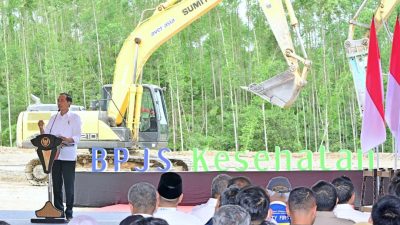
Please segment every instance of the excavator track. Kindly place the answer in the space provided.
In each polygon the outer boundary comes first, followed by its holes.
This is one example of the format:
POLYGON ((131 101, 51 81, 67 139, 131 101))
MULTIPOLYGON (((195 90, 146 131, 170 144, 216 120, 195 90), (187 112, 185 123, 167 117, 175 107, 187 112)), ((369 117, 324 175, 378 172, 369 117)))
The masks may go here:
POLYGON ((44 173, 42 166, 40 162, 39 158, 36 158, 31 160, 26 164, 25 169, 25 175, 29 183, 35 186, 44 186, 48 184, 48 174, 44 173))

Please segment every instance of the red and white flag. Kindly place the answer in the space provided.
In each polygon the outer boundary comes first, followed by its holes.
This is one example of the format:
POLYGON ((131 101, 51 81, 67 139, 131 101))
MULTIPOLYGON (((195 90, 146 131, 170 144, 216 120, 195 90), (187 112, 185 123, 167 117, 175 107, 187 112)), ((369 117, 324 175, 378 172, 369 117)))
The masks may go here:
POLYGON ((395 26, 392 46, 392 50, 390 62, 390 67, 389 71, 387 88, 385 118, 386 116, 386 121, 393 135, 397 141, 400 141, 399 138, 400 107, 400 48, 400 26, 398 18, 396 18, 396 22, 395 26))
POLYGON ((366 86, 365 107, 363 113, 361 135, 361 148, 364 153, 377 146, 385 142, 386 138, 385 120, 383 102, 383 88, 381 66, 380 59, 380 55, 374 20, 372 19, 370 31, 370 35, 367 66, 366 79, 366 86))

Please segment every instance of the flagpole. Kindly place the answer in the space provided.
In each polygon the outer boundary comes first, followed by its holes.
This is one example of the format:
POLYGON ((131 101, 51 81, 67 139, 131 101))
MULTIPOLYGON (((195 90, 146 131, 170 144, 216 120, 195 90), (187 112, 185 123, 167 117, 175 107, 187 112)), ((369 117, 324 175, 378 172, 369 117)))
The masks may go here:
MULTIPOLYGON (((377 174, 379 174, 380 167, 378 166, 380 166, 379 159, 379 148, 377 147, 375 147, 376 159, 377 170, 377 174)), ((380 182, 380 178, 381 177, 377 176, 376 189, 376 195, 379 199, 379 192, 380 182)))
POLYGON ((397 170, 398 166, 398 158, 399 154, 396 152, 399 150, 398 142, 400 124, 400 106, 399 102, 400 98, 400 68, 398 62, 400 58, 400 33, 399 14, 397 16, 392 39, 392 50, 390 60, 389 70, 388 75, 387 90, 386 107, 386 111, 385 118, 390 129, 393 137, 394 146, 393 147, 394 165, 394 169, 397 170))
MULTIPOLYGON (((368 47, 368 58, 366 74, 366 84, 365 107, 363 113, 360 142, 361 140, 361 147, 364 153, 370 150, 375 150, 376 156, 376 169, 379 174, 381 173, 380 168, 379 149, 378 147, 386 141, 386 137, 385 114, 383 98, 384 94, 382 79, 382 73, 381 69, 379 45, 376 33, 374 18, 372 18, 370 32, 370 37, 368 47)), ((376 181, 374 184, 374 188, 376 188, 376 196, 379 196, 380 179, 380 175, 375 177, 376 181)))
POLYGON ((395 137, 393 137, 394 139, 394 158, 395 156, 394 163, 394 168, 395 172, 397 170, 398 160, 397 145, 397 141, 395 137))

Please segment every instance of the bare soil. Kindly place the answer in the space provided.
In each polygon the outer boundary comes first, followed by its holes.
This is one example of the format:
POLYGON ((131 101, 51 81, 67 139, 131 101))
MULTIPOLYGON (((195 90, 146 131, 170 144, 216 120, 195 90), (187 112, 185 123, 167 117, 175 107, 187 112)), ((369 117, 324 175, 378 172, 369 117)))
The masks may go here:
MULTIPOLYGON (((0 210, 35 210, 41 208, 47 198, 47 186, 32 186, 27 180, 25 176, 25 166, 32 158, 37 158, 35 149, 25 149, 5 147, 0 147, 0 210)), ((222 168, 227 170, 234 171, 243 166, 243 164, 235 160, 235 152, 228 152, 226 162, 214 163, 219 152, 213 151, 206 151, 202 157, 206 163, 207 169, 203 168, 201 161, 197 161, 197 171, 213 170, 217 170, 222 168)), ((171 152, 165 155, 168 158, 177 158, 181 159, 187 163, 192 170, 193 168, 193 152, 189 151, 183 152, 171 152)), ((240 153, 240 159, 245 160, 248 164, 247 170, 257 170, 254 162, 257 152, 240 153)), ((326 167, 335 168, 338 161, 345 155, 337 153, 326 153, 326 167)), ((393 168, 394 164, 394 158, 392 154, 380 154, 380 167, 389 168, 393 168)), ((292 157, 292 170, 298 169, 298 161, 305 158, 304 154, 294 153, 292 157)), ((263 166, 267 166, 269 170, 275 170, 275 158, 274 153, 270 153, 270 160, 267 162, 260 162, 263 166)), ((319 153, 313 153, 313 170, 320 169, 320 157, 319 153)), ((354 153, 352 157, 352 169, 357 169, 357 157, 354 153)), ((281 156, 281 169, 286 170, 286 161, 285 156, 281 156)), ((363 157, 363 167, 368 167, 368 160, 366 156, 363 157)), ((157 156, 157 151, 151 151, 152 158, 157 156)), ((226 155, 223 156, 219 155, 220 160, 226 159, 226 155)), ((76 170, 88 170, 88 168, 79 168, 76 170)), ((87 151, 82 153, 88 154, 87 151)))

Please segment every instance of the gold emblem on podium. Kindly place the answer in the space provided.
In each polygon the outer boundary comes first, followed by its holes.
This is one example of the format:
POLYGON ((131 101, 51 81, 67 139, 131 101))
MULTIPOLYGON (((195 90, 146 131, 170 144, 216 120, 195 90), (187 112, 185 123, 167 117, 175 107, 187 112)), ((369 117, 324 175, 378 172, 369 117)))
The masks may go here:
POLYGON ((43 147, 47 148, 50 144, 51 143, 49 138, 45 136, 45 138, 44 136, 41 140, 41 143, 43 147))

